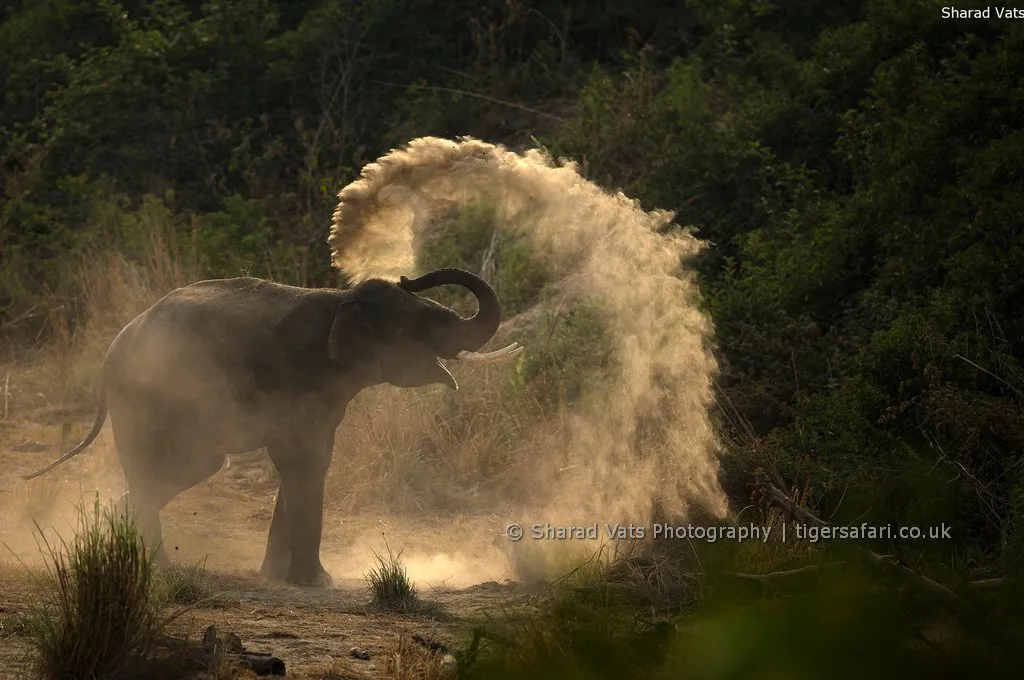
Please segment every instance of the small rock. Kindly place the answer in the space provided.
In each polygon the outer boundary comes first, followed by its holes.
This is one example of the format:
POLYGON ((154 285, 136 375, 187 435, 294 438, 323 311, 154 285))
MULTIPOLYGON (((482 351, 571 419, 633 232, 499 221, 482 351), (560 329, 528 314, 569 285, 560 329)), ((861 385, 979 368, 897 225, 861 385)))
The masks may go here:
POLYGON ((359 659, 368 661, 370 659, 370 655, 368 651, 357 647, 350 648, 350 656, 359 659))
POLYGON ((238 635, 232 632, 227 635, 224 645, 226 652, 232 654, 240 654, 246 651, 238 635))
POLYGON ((203 645, 204 651, 209 654, 216 654, 221 651, 222 648, 220 639, 216 628, 214 625, 210 625, 206 630, 203 637, 203 645))

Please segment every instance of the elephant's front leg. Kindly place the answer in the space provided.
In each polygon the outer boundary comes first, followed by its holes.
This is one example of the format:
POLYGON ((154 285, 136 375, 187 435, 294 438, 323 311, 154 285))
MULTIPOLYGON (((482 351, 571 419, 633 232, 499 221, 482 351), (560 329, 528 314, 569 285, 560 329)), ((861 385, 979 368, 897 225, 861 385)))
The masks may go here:
MULTIPOLYGON (((331 586, 333 581, 322 565, 320 559, 320 546, 322 537, 324 486, 333 446, 333 432, 313 438, 308 435, 291 437, 284 441, 268 446, 268 452, 280 475, 284 499, 283 506, 290 560, 286 577, 287 582, 303 585, 331 586)), ((274 509, 277 518, 279 508, 274 509)))
POLYGON ((278 491, 272 518, 264 561, 261 567, 261 575, 265 578, 273 580, 283 580, 287 579, 291 558, 287 513, 284 485, 280 484, 278 491))

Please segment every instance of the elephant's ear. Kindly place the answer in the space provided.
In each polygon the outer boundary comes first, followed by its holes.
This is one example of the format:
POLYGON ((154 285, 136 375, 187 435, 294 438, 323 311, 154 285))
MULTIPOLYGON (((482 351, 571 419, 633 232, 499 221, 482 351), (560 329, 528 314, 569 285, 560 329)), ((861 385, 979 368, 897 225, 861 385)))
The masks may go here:
POLYGON ((341 303, 337 310, 328 336, 327 351, 328 357, 337 364, 352 366, 362 365, 376 345, 376 333, 361 309, 361 304, 357 299, 341 303))

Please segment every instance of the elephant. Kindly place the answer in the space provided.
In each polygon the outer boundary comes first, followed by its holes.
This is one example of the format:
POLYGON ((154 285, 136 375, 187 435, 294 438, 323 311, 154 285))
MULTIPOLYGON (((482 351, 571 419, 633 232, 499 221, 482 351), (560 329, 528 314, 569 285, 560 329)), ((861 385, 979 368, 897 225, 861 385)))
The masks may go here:
POLYGON ((25 480, 40 476, 85 450, 101 431, 109 412, 116 451, 127 482, 126 501, 157 560, 164 561, 159 513, 174 497, 220 471, 228 455, 264 449, 281 477, 261 570, 263 577, 303 585, 330 586, 334 583, 320 561, 325 479, 332 456, 336 432, 350 400, 367 387, 387 383, 404 388, 440 384, 458 390, 458 383, 440 359, 485 363, 507 361, 524 349, 516 342, 493 352, 477 353, 495 334, 503 313, 496 293, 483 279, 461 269, 437 269, 415 279, 367 279, 347 289, 295 287, 252 277, 205 280, 173 290, 125 326, 110 344, 101 370, 99 408, 92 430, 82 442, 25 480), (467 319, 450 308, 416 294, 445 284, 466 287, 475 296, 479 311, 467 319))

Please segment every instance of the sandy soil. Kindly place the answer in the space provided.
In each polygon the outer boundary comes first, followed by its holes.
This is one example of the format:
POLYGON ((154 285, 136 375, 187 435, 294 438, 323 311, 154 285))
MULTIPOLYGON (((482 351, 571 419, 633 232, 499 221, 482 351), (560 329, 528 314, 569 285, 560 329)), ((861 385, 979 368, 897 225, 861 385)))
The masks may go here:
MULTIPOLYGON (((263 453, 241 455, 207 482, 179 496, 162 513, 165 543, 176 561, 206 565, 215 597, 176 623, 176 632, 199 637, 210 623, 223 632, 235 632, 249 649, 273 653, 286 661, 289 677, 323 677, 328 666, 342 677, 382 677, 384 656, 400 635, 417 633, 451 643, 487 611, 521 599, 526 594, 511 581, 508 560, 497 539, 503 525, 501 518, 460 516, 408 518, 383 515, 343 515, 329 499, 321 558, 337 582, 333 590, 298 588, 268 583, 258 576, 274 501, 277 480, 263 453), (374 552, 385 555, 388 547, 401 555, 424 597, 443 603, 448 615, 439 621, 423 617, 386 615, 372 611, 362 576, 374 563, 374 552), (351 647, 365 648, 371 655, 369 662, 349 657, 351 647)), ((124 488, 108 427, 90 450, 46 476, 26 483, 17 477, 52 459, 63 436, 74 440, 87 430, 93 414, 85 409, 72 415, 41 409, 30 418, 0 419, 0 622, 25 609, 33 585, 21 566, 38 567, 42 560, 31 520, 67 538, 73 532, 74 502, 90 502, 96 492, 107 498, 117 496, 124 488)), ((27 671, 25 638, 0 634, 0 677, 17 677, 27 671)))

